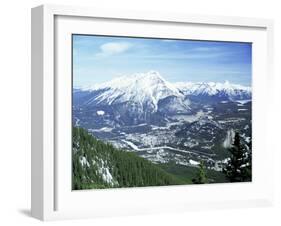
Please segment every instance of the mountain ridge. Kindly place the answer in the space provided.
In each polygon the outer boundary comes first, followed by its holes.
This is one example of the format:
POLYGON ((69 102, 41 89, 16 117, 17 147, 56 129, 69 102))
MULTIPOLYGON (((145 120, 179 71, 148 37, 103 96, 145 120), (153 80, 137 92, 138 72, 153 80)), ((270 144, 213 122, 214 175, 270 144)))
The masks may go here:
POLYGON ((178 89, 168 82, 156 71, 149 71, 148 73, 144 73, 134 74, 130 76, 124 76, 116 78, 108 82, 96 85, 92 88, 86 90, 92 92, 98 91, 97 92, 101 91, 101 94, 95 97, 95 102, 98 104, 105 102, 110 105, 115 103, 132 102, 139 103, 143 103, 147 102, 150 104, 157 110, 157 105, 159 100, 163 99, 169 96, 173 96, 183 98, 183 94, 180 93, 178 89))
POLYGON ((223 83, 216 83, 212 82, 206 83, 171 83, 167 81, 156 71, 150 71, 147 73, 140 73, 116 78, 108 82, 96 85, 88 89, 73 89, 73 107, 80 112, 83 110, 89 113, 80 113, 90 118, 90 114, 97 114, 101 111, 106 112, 96 121, 113 121, 119 125, 135 125, 148 122, 159 125, 167 122, 167 117, 170 117, 181 114, 188 115, 194 114, 206 104, 217 103, 224 101, 251 100, 251 88, 227 82, 223 83))
POLYGON ((251 87, 238 84, 230 83, 229 81, 221 82, 180 82, 172 83, 167 81, 156 71, 150 71, 146 73, 137 73, 127 76, 121 76, 110 81, 99 84, 93 86, 74 89, 75 93, 79 91, 84 92, 99 92, 103 93, 95 98, 98 104, 107 101, 107 104, 111 104, 115 101, 120 102, 130 101, 135 102, 142 102, 148 100, 157 108, 157 104, 160 100, 170 96, 174 96, 179 98, 183 98, 191 95, 194 96, 219 96, 231 100, 251 99, 251 87))

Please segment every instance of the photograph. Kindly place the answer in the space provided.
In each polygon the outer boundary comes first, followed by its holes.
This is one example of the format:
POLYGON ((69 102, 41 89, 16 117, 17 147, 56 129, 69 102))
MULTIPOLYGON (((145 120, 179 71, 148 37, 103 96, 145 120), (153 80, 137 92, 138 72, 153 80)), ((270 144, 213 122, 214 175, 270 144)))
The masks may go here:
POLYGON ((72 190, 121 188, 178 185, 195 185, 219 183, 252 182, 252 43, 223 41, 140 37, 131 37, 100 35, 72 34, 72 151, 72 186, 72 190))

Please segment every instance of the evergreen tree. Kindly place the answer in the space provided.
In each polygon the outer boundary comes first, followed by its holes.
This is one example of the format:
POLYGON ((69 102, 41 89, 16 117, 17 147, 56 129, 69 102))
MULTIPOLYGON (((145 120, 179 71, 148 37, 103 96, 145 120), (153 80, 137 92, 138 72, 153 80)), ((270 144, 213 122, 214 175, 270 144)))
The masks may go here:
POLYGON ((230 182, 238 182, 251 181, 251 167, 252 169, 251 162, 251 144, 247 145, 249 146, 242 145, 240 140, 240 136, 238 132, 235 133, 234 141, 232 146, 229 150, 231 155, 226 165, 223 169, 223 171, 230 182))
POLYGON ((244 169, 243 170, 243 174, 245 175, 244 178, 245 181, 251 181, 252 177, 252 141, 250 140, 251 141, 247 144, 246 149, 245 157, 246 159, 246 164, 244 169))
POLYGON ((207 178, 205 169, 203 161, 200 161, 198 173, 196 178, 192 179, 192 182, 195 184, 203 184, 207 183, 207 178))
POLYGON ((72 167, 73 171, 72 178, 72 186, 75 190, 96 188, 97 189, 117 187, 155 186, 185 184, 182 180, 166 172, 156 164, 138 156, 134 153, 114 148, 111 144, 106 143, 97 139, 87 132, 85 129, 74 127, 73 132, 72 167), (105 179, 110 173, 111 181, 105 179))

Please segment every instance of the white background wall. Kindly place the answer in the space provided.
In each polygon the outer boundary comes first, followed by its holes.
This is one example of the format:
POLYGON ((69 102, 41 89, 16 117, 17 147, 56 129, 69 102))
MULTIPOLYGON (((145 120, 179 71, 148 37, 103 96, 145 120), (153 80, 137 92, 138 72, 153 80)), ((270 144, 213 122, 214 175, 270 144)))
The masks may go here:
MULTIPOLYGON (((42 222, 29 217, 30 199, 30 8, 43 3, 52 3, 51 1, 19 0, 7 0, 1 2, 0 15, 0 113, 0 225, 36 225, 42 222)), ((281 201, 280 197, 281 189, 281 166, 280 147, 278 147, 280 138, 280 120, 281 112, 280 108, 281 100, 280 90, 281 83, 279 75, 281 71, 279 67, 281 60, 280 50, 281 30, 281 15, 278 0, 252 0, 235 0, 231 1, 219 0, 206 1, 200 0, 191 1, 187 0, 113 0, 82 0, 78 1, 70 0, 57 0, 52 2, 58 4, 82 5, 103 8, 145 10, 199 14, 224 15, 270 18, 275 19, 275 88, 274 92, 275 102, 275 108, 270 110, 272 115, 270 123, 272 134, 272 142, 275 147, 275 170, 274 175, 275 179, 276 201, 274 207, 266 208, 202 211, 173 214, 138 216, 76 221, 50 222, 51 225, 151 225, 229 225, 258 225, 280 225, 281 201)))

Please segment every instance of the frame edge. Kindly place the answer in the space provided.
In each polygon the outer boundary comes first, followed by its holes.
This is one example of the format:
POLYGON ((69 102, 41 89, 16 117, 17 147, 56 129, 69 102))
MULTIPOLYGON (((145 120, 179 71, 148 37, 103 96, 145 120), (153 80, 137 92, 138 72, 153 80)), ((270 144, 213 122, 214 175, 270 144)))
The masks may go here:
POLYGON ((44 210, 43 205, 43 194, 44 190, 43 188, 44 184, 43 169, 43 105, 43 66, 44 68, 43 59, 43 45, 44 41, 43 22, 43 6, 39 6, 35 8, 32 8, 31 13, 31 215, 36 218, 43 220, 43 214, 44 210))

